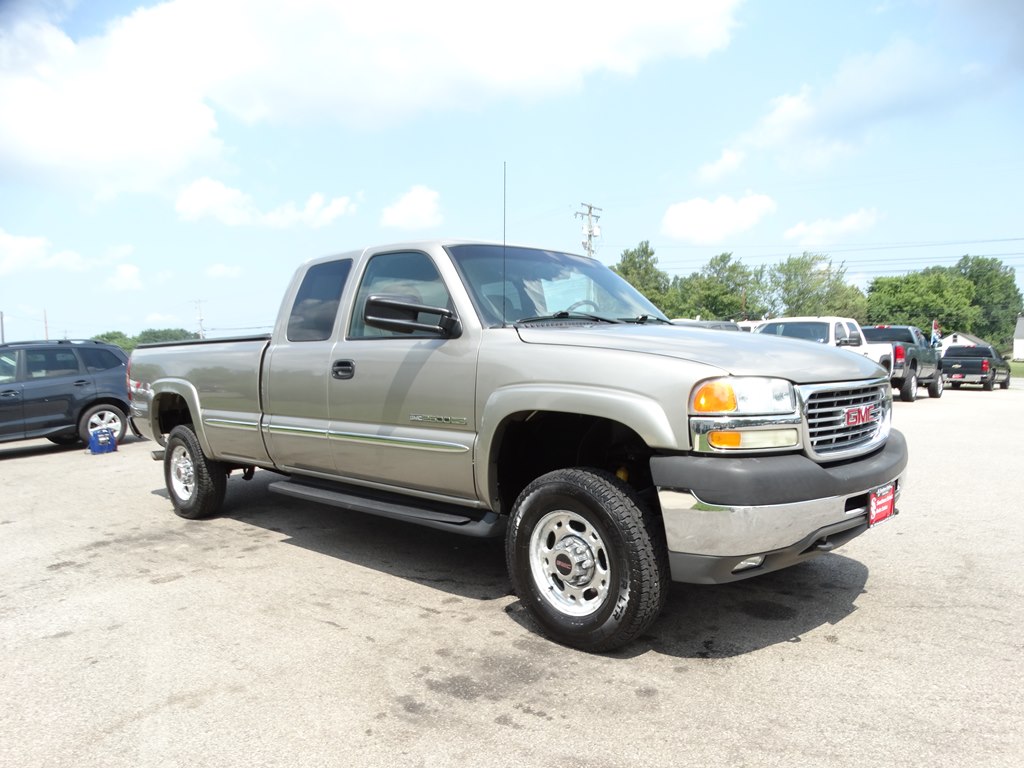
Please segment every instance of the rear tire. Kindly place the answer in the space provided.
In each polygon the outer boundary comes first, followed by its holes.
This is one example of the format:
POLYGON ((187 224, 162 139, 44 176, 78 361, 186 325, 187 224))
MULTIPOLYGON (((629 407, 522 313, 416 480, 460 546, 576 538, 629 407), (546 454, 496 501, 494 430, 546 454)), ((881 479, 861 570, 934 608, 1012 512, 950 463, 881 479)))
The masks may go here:
POLYGON ((907 402, 912 402, 916 400, 918 382, 916 369, 910 369, 908 376, 904 379, 900 388, 900 396, 902 401, 907 402))
POLYGON ((79 438, 88 445, 92 430, 102 428, 110 428, 114 434, 117 444, 122 443, 127 429, 127 420, 126 415, 119 407, 107 404, 100 404, 90 408, 83 413, 79 421, 78 433, 79 438))
POLYGON ((994 387, 994 377, 984 382, 983 387, 984 391, 993 391, 994 387))
POLYGON ((214 515, 220 510, 226 493, 227 469, 219 462, 208 459, 203 452, 197 437, 190 427, 182 425, 174 428, 168 437, 164 458, 165 483, 176 513, 185 519, 200 519, 214 515))
POLYGON ((592 652, 608 651, 623 646, 645 631, 659 614, 667 598, 670 576, 660 523, 628 484, 601 470, 576 468, 553 471, 535 480, 521 493, 513 508, 506 539, 506 555, 511 582, 522 603, 547 636, 560 643, 592 652))

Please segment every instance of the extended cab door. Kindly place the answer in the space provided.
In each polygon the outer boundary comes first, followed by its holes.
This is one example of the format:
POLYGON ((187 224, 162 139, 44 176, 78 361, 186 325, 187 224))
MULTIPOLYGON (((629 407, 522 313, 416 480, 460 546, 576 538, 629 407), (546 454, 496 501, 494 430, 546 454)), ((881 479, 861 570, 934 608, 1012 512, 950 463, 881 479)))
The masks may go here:
POLYGON ((264 405, 264 432, 270 457, 279 468, 334 476, 336 469, 329 438, 330 422, 328 396, 331 379, 331 353, 339 331, 338 308, 352 265, 352 259, 342 258, 310 264, 291 301, 287 317, 280 318, 265 366, 263 391, 264 405))
POLYGON ((474 499, 473 448, 475 437, 475 383, 479 337, 474 331, 443 338, 428 332, 405 333, 366 326, 362 315, 368 296, 385 296, 413 303, 453 309, 452 295, 430 256, 417 250, 374 254, 365 265, 353 306, 346 337, 335 346, 332 356, 332 376, 329 387, 330 439, 339 475, 360 482, 465 499, 474 499))

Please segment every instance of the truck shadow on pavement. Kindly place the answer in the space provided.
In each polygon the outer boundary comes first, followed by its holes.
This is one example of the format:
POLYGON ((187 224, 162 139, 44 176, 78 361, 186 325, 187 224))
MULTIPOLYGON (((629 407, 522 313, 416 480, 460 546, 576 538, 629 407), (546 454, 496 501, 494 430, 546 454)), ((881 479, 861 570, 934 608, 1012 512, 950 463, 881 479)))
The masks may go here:
MULTIPOLYGON (((503 539, 482 540, 271 494, 265 488, 274 476, 258 472, 255 479, 247 483, 232 477, 222 517, 286 535, 285 543, 472 600, 513 600, 504 608, 510 619, 533 632, 539 632, 520 602, 514 599, 506 572, 503 539)), ((787 569, 731 584, 709 586, 672 583, 665 610, 647 632, 624 649, 607 655, 614 658, 629 658, 651 652, 679 658, 709 659, 739 656, 782 643, 799 643, 807 633, 821 634, 825 642, 839 642, 834 627, 856 610, 855 601, 865 590, 869 570, 858 561, 833 553, 787 569)))

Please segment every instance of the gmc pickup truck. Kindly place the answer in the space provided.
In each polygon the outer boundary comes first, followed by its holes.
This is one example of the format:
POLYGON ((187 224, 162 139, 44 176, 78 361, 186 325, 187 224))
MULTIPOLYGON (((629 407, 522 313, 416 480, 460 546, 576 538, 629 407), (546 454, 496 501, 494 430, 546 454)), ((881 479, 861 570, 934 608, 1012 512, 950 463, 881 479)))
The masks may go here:
POLYGON ((473 536, 503 536, 511 585, 541 630, 558 642, 592 651, 613 650, 641 634, 665 605, 670 581, 716 584, 754 576, 820 556, 896 514, 907 461, 907 443, 891 425, 892 400, 887 371, 865 357, 802 341, 676 326, 625 281, 594 259, 550 250, 463 241, 433 241, 370 248, 310 261, 297 270, 270 336, 140 346, 130 358, 131 418, 143 435, 158 442, 167 490, 176 513, 189 519, 214 515, 223 505, 230 472, 251 478, 256 468, 279 474, 270 491, 473 536))
POLYGON ((940 398, 943 391, 942 356, 939 342, 931 343, 921 330, 916 327, 907 325, 876 325, 861 328, 865 338, 871 342, 891 344, 892 358, 891 380, 893 388, 899 391, 901 399, 906 402, 914 402, 918 386, 927 385, 930 398, 940 398))

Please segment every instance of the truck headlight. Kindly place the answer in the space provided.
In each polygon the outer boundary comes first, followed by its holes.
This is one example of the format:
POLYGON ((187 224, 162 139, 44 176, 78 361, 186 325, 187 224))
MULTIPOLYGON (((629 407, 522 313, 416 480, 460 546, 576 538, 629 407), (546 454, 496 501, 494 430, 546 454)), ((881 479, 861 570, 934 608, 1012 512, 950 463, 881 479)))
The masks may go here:
POLYGON ((795 391, 791 383, 785 380, 760 377, 723 377, 702 382, 692 392, 690 400, 690 420, 692 444, 695 450, 707 452, 753 451, 792 449, 800 445, 800 422, 795 391))
POLYGON ((695 389, 691 398, 691 413, 706 415, 769 415, 795 412, 796 402, 793 386, 790 382, 779 379, 756 377, 727 377, 705 381, 695 389))

